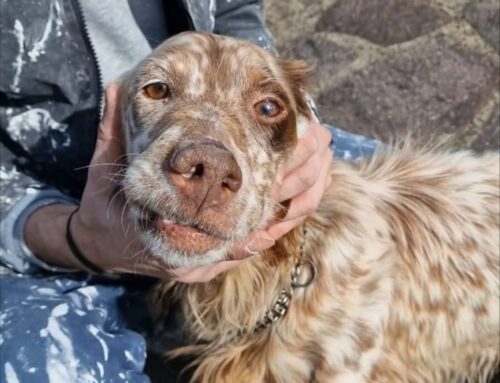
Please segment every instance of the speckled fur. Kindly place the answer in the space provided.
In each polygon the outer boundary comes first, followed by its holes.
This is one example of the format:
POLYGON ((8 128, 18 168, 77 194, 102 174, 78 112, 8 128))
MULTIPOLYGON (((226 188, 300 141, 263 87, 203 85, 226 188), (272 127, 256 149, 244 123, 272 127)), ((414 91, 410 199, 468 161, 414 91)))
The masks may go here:
MULTIPOLYGON (((193 353, 197 356, 193 380, 200 383, 485 383, 499 364, 500 325, 499 280, 500 159, 498 153, 476 154, 464 151, 455 152, 441 148, 417 149, 417 145, 407 144, 383 149, 372 158, 353 163, 334 161, 331 170, 332 185, 327 191, 316 213, 307 220, 308 236, 303 240, 300 228, 288 234, 266 253, 252 257, 209 283, 186 285, 171 283, 159 284, 153 302, 159 317, 174 298, 181 302, 193 345, 177 350, 174 354, 193 353), (298 255, 298 246, 304 240, 305 257, 315 264, 319 274, 310 287, 296 290, 287 316, 273 326, 259 333, 235 337, 239 333, 253 328, 289 281, 290 270, 298 255)), ((269 195, 277 166, 287 159, 282 148, 295 144, 298 121, 303 121, 302 99, 293 82, 304 77, 303 67, 292 62, 281 62, 241 41, 202 34, 183 34, 156 52, 128 80, 150 78, 166 68, 177 81, 180 96, 161 104, 148 103, 138 96, 128 95, 135 103, 135 121, 128 126, 128 147, 142 153, 130 163, 125 185, 128 196, 144 204, 157 198, 156 208, 166 211, 184 208, 173 192, 165 201, 169 187, 158 173, 159 163, 183 131, 214 132, 235 155, 244 173, 243 195, 251 200, 237 199, 238 203, 210 221, 213 226, 230 217, 225 228, 230 237, 241 236, 264 222, 273 213, 269 195), (291 117, 280 142, 269 140, 269 129, 256 123, 247 113, 252 81, 261 77, 263 72, 281 89, 291 117), (184 57, 193 68, 189 77, 182 74, 187 68, 175 57, 184 57), (194 125, 185 121, 203 121, 194 125)), ((169 262, 191 266, 223 259, 228 249, 219 249, 216 257, 178 257, 152 249, 169 262)))
MULTIPOLYGON (((280 242, 293 256, 276 262, 272 252, 252 258, 210 283, 177 287, 175 294, 182 298, 188 328, 194 339, 206 344, 191 350, 199 355, 194 380, 198 382, 355 383, 433 383, 486 382, 499 364, 499 154, 475 155, 469 152, 420 151, 407 147, 379 152, 373 159, 353 164, 334 162, 331 173, 333 184, 324 197, 317 213, 307 221, 308 229, 306 257, 314 262, 319 272, 314 284, 295 295, 288 315, 272 328, 261 333, 231 340, 236 332, 253 326, 262 316, 287 280, 299 233, 293 232, 280 242)), ((158 291, 157 299, 162 299, 169 289, 167 285, 158 291)))

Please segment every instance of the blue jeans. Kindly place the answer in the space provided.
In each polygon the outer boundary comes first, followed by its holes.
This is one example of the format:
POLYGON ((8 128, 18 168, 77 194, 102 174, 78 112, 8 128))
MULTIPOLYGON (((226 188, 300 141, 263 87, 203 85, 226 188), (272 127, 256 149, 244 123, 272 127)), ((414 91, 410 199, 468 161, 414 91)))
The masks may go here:
MULTIPOLYGON (((24 276, 3 275, 0 281, 1 314, 0 319, 0 359, 2 363, 0 382, 13 383, 51 383, 55 382, 74 383, 123 383, 128 382, 135 383, 150 382, 149 378, 144 372, 146 357, 146 338, 148 330, 147 317, 138 318, 137 314, 147 312, 140 298, 149 283, 136 280, 112 280, 78 274, 60 274, 62 275, 24 276)), ((330 126, 334 140, 334 153, 337 158, 347 160, 371 155, 377 145, 376 141, 361 136, 348 133, 330 126)), ((176 377, 172 376, 171 380, 175 381, 176 377)))

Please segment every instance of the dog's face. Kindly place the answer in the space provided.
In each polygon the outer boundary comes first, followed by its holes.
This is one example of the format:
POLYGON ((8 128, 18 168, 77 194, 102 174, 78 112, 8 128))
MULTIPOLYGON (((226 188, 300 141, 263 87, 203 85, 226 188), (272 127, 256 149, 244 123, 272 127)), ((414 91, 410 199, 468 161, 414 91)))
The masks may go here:
POLYGON ((306 66, 300 62, 277 59, 262 49, 248 42, 231 38, 198 33, 183 33, 165 42, 124 79, 123 120, 128 156, 128 166, 123 183, 133 220, 138 221, 144 243, 152 253, 173 266, 198 266, 223 260, 234 244, 252 231, 262 226, 272 217, 276 204, 270 197, 278 168, 288 160, 297 141, 297 137, 307 124, 309 112, 301 90, 306 74, 306 66))

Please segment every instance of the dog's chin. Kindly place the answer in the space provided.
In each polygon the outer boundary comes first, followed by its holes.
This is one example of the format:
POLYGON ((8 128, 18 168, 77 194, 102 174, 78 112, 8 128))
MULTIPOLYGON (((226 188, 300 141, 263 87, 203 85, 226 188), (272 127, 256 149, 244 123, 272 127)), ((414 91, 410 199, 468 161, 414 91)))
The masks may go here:
POLYGON ((171 267, 196 267, 212 265, 226 259, 230 249, 232 247, 232 243, 225 241, 220 244, 220 246, 215 247, 205 252, 201 253, 194 252, 192 248, 175 246, 170 243, 169 238, 167 238, 149 233, 143 233, 143 241, 146 245, 152 254, 159 258, 167 265, 171 267))
POLYGON ((174 267, 195 267, 208 265, 219 262, 225 259, 234 241, 221 237, 198 225, 192 224, 182 224, 170 219, 154 214, 146 221, 141 223, 143 241, 153 255, 161 259, 168 265, 174 267))

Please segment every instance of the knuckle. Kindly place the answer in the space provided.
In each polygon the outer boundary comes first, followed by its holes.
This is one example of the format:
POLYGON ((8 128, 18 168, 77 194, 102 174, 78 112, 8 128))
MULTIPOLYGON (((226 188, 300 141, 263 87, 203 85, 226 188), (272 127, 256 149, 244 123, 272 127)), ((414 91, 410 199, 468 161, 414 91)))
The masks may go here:
POLYGON ((332 141, 332 135, 326 128, 322 128, 321 141, 322 147, 326 149, 328 149, 332 141))
POLYGON ((302 141, 302 145, 304 149, 308 153, 313 153, 317 151, 319 146, 318 140, 316 136, 317 135, 311 134, 308 138, 302 141))
POLYGON ((309 188, 314 185, 317 179, 317 174, 309 168, 305 168, 300 171, 299 170, 298 176, 301 183, 305 188, 309 188))
POLYGON ((321 134, 323 139, 329 142, 331 140, 332 136, 331 131, 326 128, 323 126, 321 126, 320 134, 321 134))

